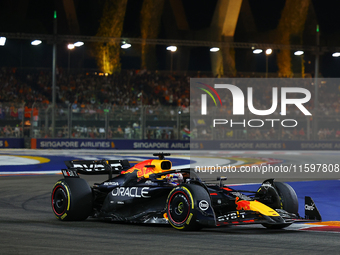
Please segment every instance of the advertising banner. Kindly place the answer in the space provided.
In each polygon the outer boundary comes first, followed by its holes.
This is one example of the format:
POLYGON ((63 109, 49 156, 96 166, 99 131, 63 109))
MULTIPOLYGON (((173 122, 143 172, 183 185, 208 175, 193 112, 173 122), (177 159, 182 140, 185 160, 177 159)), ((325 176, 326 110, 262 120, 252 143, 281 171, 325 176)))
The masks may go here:
POLYGON ((141 149, 152 150, 156 149, 167 150, 183 150, 190 149, 190 141, 173 140, 169 141, 165 140, 113 140, 97 139, 93 140, 87 139, 31 139, 31 148, 42 149, 106 149, 131 150, 136 149, 143 150, 141 149))
POLYGON ((213 141, 199 141, 191 142, 191 150, 220 150, 224 151, 241 150, 340 150, 340 142, 334 141, 267 141, 263 140, 259 141, 241 141, 243 140, 235 141, 223 141, 219 142, 213 141))
POLYGON ((22 138, 0 138, 0 148, 24 148, 24 139, 22 138))

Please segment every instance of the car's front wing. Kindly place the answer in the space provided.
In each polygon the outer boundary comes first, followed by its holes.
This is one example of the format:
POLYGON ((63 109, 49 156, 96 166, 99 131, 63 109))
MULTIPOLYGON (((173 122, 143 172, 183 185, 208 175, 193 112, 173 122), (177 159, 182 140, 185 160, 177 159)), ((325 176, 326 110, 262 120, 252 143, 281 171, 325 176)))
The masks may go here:
POLYGON ((288 224, 302 222, 317 222, 318 220, 305 219, 300 217, 300 216, 295 214, 289 213, 283 210, 276 210, 280 216, 268 216, 260 214, 259 212, 246 210, 239 211, 232 211, 222 215, 216 216, 216 226, 238 225, 253 224, 268 224, 272 225, 281 224, 288 224))

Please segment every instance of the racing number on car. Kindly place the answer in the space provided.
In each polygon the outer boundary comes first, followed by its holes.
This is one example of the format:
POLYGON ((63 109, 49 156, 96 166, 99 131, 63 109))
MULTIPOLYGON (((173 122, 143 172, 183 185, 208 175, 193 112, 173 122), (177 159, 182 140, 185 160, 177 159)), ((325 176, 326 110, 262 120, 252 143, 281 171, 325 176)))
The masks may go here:
POLYGON ((234 220, 238 218, 244 219, 245 217, 245 213, 242 212, 238 213, 234 212, 236 213, 231 213, 224 215, 218 217, 217 220, 218 221, 222 222, 223 221, 227 221, 234 220))

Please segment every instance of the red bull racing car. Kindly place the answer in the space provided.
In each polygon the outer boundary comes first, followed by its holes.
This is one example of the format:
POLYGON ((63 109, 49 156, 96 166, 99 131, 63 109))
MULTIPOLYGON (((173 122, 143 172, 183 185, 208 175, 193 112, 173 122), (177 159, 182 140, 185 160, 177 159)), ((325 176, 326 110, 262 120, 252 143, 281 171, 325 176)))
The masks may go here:
POLYGON ((65 161, 67 168, 61 170, 64 178, 56 182, 51 193, 51 203, 54 214, 59 220, 84 220, 91 216, 103 220, 138 223, 147 223, 170 224, 175 228, 181 230, 196 230, 206 227, 211 227, 246 224, 261 224, 268 228, 284 228, 295 222, 320 221, 321 217, 311 197, 305 197, 305 218, 300 217, 298 213, 298 200, 295 192, 291 186, 285 183, 276 182, 272 179, 265 180, 257 191, 236 190, 223 184, 224 177, 218 178, 218 183, 207 183, 201 180, 192 169, 172 169, 172 162, 163 157, 171 154, 157 153, 158 159, 145 160, 133 166, 126 160, 101 160, 65 161), (108 174, 109 176, 106 181, 89 186, 86 180, 80 178, 78 174, 108 174))

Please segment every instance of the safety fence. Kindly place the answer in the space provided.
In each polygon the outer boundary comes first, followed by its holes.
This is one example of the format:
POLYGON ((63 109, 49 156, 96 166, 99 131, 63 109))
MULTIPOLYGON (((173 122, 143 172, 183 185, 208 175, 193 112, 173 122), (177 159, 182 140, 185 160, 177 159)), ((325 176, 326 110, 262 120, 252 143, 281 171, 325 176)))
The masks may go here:
MULTIPOLYGON (((232 143, 256 143, 260 141, 267 143, 283 142, 282 149, 285 149, 287 142, 325 142, 329 144, 333 144, 340 139, 340 115, 336 112, 313 113, 313 117, 298 115, 293 112, 286 116, 275 116, 276 121, 274 129, 270 127, 271 122, 266 123, 266 119, 257 116, 250 124, 247 119, 254 119, 254 116, 237 117, 225 114, 227 120, 233 119, 234 123, 240 123, 231 127, 227 125, 219 125, 217 129, 212 127, 213 114, 208 117, 202 118, 197 109, 186 107, 156 106, 119 106, 107 104, 59 104, 53 109, 52 104, 35 103, 31 106, 23 104, 0 103, 0 147, 24 147, 22 140, 36 139, 34 143, 37 148, 65 148, 58 146, 54 147, 56 139, 63 141, 81 141, 78 148, 129 148, 133 149, 149 147, 151 148, 174 147, 189 149, 189 139, 193 144, 197 141, 232 143), (284 127, 290 123, 281 124, 284 119, 294 119, 298 124, 294 127, 284 127), (317 117, 317 137, 313 135, 314 122, 313 118, 317 117), (261 125, 261 121, 267 124, 261 128, 253 127, 261 125), (146 143, 151 141, 155 141, 154 145, 146 143), (161 141, 168 143, 160 146, 161 141), (50 146, 42 146, 41 144, 50 144, 50 146), (86 147, 84 141, 88 142, 86 147), (143 145, 139 143, 147 142, 143 145)), ((292 146, 297 149, 303 149, 309 146, 292 146)), ((333 145, 327 145, 331 150, 333 145)))
POLYGON ((190 116, 188 108, 180 107, 148 106, 118 106, 107 104, 59 104, 53 109, 52 104, 35 103, 31 106, 6 103, 0 103, 0 138, 12 138, 77 139, 103 139, 108 140, 112 139, 131 140, 188 140, 190 136, 190 116))

